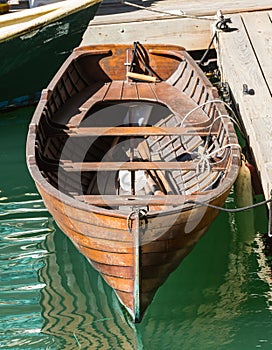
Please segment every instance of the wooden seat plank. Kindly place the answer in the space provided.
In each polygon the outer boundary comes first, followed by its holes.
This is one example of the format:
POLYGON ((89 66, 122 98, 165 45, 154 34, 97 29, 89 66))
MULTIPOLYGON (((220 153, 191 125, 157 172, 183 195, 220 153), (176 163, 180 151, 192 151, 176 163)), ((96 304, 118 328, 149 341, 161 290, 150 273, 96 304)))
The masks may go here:
POLYGON ((82 111, 89 110, 95 102, 96 104, 98 100, 99 101, 103 100, 111 86, 111 83, 105 83, 98 91, 91 95, 89 99, 88 99, 81 105, 80 110, 82 111))
MULTIPOLYGON (((188 135, 207 136, 209 133, 209 128, 202 128, 192 127, 188 128, 182 127, 159 127, 155 126, 139 127, 89 127, 73 128, 69 130, 62 130, 70 136, 99 136, 97 135, 106 136, 155 136, 184 135, 188 135)), ((212 135, 217 134, 213 130, 210 134, 212 135)))
MULTIPOLYGON (((198 163, 190 161, 184 162, 172 161, 174 162, 150 162, 146 161, 132 162, 81 162, 61 161, 60 167, 69 172, 86 171, 106 171, 129 170, 133 171, 140 170, 185 170, 187 171, 192 170, 196 170, 198 163)), ((212 162, 210 165, 214 171, 223 171, 226 167, 223 165, 212 165, 212 162)))
POLYGON ((115 206, 126 205, 130 206, 137 205, 145 205, 143 206, 152 205, 171 205, 176 206, 180 205, 185 204, 185 201, 192 200, 195 196, 175 195, 159 196, 153 195, 135 196, 129 195, 131 196, 101 195, 82 195, 73 197, 78 200, 83 201, 89 204, 100 206, 115 206))

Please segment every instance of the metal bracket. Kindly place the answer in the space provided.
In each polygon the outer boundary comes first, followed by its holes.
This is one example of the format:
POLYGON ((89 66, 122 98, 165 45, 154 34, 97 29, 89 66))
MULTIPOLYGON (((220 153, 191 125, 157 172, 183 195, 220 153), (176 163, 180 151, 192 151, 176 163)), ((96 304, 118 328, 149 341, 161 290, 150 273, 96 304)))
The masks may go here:
POLYGON ((216 28, 217 29, 222 31, 227 32, 237 31, 239 29, 235 28, 231 28, 230 29, 229 24, 232 23, 232 22, 230 18, 225 18, 220 9, 219 11, 218 9, 217 13, 218 21, 215 26, 216 28))
POLYGON ((246 95, 254 95, 255 93, 254 89, 249 89, 247 84, 243 84, 243 94, 246 95))

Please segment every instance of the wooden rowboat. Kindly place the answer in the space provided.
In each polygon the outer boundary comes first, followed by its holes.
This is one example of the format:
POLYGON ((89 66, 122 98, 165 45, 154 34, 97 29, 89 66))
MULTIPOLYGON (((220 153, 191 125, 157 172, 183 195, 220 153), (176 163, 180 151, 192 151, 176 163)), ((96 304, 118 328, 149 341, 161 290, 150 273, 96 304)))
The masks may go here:
POLYGON ((89 23, 93 18, 97 10, 101 0, 66 0, 64 1, 59 1, 42 6, 25 9, 14 9, 15 5, 11 5, 11 11, 0 16, 0 54, 1 60, 0 83, 0 109, 15 107, 32 103, 38 100, 42 89, 48 84, 60 66, 71 53, 74 48, 80 44, 83 34, 89 23))
POLYGON ((47 207, 59 226, 98 271, 112 288, 135 322, 139 321, 157 290, 205 232, 218 213, 218 209, 206 205, 223 206, 238 173, 240 164, 240 149, 232 123, 216 91, 184 48, 171 45, 135 45, 109 45, 81 47, 75 49, 43 92, 30 125, 27 143, 27 161, 30 172, 47 207))

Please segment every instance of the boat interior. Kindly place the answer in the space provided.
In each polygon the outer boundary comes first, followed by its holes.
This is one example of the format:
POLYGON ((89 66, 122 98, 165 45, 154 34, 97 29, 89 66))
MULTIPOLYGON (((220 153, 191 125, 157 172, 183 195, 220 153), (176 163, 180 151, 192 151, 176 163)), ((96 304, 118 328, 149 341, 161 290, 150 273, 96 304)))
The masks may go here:
POLYGON ((42 174, 52 186, 73 198, 103 208, 126 211, 136 207, 145 207, 149 211, 155 211, 182 205, 185 201, 197 195, 206 194, 218 188, 228 173, 230 149, 227 145, 233 142, 233 130, 229 120, 211 85, 183 48, 143 46, 136 43, 130 47, 119 46, 90 48, 84 47, 76 49, 70 61, 62 67, 43 94, 35 113, 41 116, 38 125, 32 125, 36 130, 36 161, 42 174))

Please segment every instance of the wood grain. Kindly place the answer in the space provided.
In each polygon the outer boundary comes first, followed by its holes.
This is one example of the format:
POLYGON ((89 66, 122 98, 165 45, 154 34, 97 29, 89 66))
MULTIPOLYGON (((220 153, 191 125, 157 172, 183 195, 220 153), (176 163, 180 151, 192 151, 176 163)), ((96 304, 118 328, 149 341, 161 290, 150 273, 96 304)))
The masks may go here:
POLYGON ((122 43, 129 44, 138 39, 142 43, 155 43, 176 44, 184 46, 188 50, 206 50, 211 40, 211 25, 217 21, 216 16, 217 10, 221 10, 223 14, 230 14, 271 9, 271 0, 262 0, 257 2, 253 0, 246 1, 242 0, 233 1, 229 0, 221 0, 213 1, 203 0, 200 2, 196 0, 191 1, 183 0, 169 0, 149 2, 148 3, 138 2, 138 4, 146 6, 146 10, 132 7, 115 1, 106 2, 104 0, 95 18, 90 24, 83 37, 81 45, 108 43, 122 43), (152 12, 148 10, 152 10, 165 11, 165 13, 152 12), (199 19, 198 16, 207 17, 199 19), (185 16, 178 17, 183 14, 185 16))
POLYGON ((272 122, 271 97, 272 75, 271 71, 272 51, 271 47, 272 35, 271 12, 265 12, 261 13, 247 13, 240 15, 231 16, 232 26, 239 30, 231 32, 219 32, 217 48, 221 73, 224 81, 228 83, 230 87, 247 133, 250 146, 253 151, 257 166, 260 172, 263 189, 267 199, 270 199, 271 179, 268 175, 268 168, 270 168, 271 160, 270 152, 272 145, 272 122), (252 89, 252 94, 243 94, 243 84, 247 85, 249 90, 252 89))

